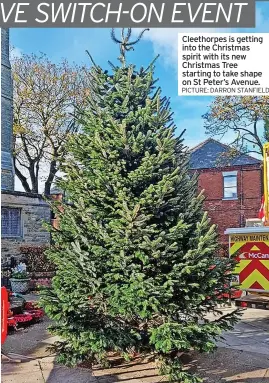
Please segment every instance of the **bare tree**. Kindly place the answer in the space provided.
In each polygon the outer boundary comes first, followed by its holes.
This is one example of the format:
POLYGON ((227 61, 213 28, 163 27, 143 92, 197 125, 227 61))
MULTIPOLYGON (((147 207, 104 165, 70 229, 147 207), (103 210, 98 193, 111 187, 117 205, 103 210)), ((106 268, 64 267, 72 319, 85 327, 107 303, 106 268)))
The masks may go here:
POLYGON ((65 144, 68 136, 77 131, 78 127, 76 120, 76 105, 82 106, 90 92, 90 83, 87 68, 69 64, 64 60, 58 64, 52 63, 43 53, 39 56, 32 54, 14 58, 12 65, 14 84, 14 160, 15 172, 26 192, 39 193, 41 176, 45 184, 44 193, 48 195, 59 167, 59 162, 65 155, 65 144))
POLYGON ((238 151, 246 153, 251 153, 262 154, 263 146, 264 141, 268 141, 269 137, 268 131, 269 107, 269 96, 237 96, 233 97, 229 96, 223 97, 216 97, 210 106, 209 110, 204 116, 206 133, 212 136, 216 136, 221 138, 226 136, 230 133, 233 133, 233 137, 231 145, 236 150, 235 153, 238 151))

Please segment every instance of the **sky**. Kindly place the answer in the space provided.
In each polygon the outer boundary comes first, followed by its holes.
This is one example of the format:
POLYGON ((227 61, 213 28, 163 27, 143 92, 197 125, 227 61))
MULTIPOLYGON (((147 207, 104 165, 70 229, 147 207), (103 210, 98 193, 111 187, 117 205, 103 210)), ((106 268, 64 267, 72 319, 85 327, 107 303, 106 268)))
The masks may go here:
MULTIPOLYGON (((178 96, 177 67, 177 49, 178 33, 187 32, 265 32, 269 32, 269 1, 263 2, 256 2, 256 28, 248 29, 208 29, 198 30, 155 28, 145 33, 140 43, 135 47, 135 51, 128 53, 127 60, 139 66, 146 66, 160 53, 160 57, 156 63, 155 77, 159 78, 159 84, 162 90, 162 94, 170 98, 172 111, 174 112, 174 119, 177 126, 176 134, 180 134, 186 128, 185 139, 188 146, 192 147, 209 137, 205 133, 203 117, 214 97, 200 96, 178 96)), ((10 42, 14 49, 12 54, 19 55, 23 53, 45 53, 52 61, 57 62, 64 58, 71 62, 90 65, 89 59, 85 51, 89 51, 98 65, 109 70, 108 60, 116 64, 119 53, 118 46, 110 40, 110 29, 103 28, 93 29, 38 28, 10 29, 10 42)), ((225 137, 221 140, 225 143, 229 143, 229 137, 225 137)), ((134 30, 135 36, 140 30, 134 30)))

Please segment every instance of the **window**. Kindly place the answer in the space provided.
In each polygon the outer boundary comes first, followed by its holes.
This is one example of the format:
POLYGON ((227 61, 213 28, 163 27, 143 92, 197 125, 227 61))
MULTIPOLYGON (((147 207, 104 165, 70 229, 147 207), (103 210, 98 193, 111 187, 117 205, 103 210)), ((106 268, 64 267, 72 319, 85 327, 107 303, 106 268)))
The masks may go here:
POLYGON ((19 237, 22 235, 21 218, 21 210, 17 208, 7 208, 3 207, 1 210, 1 226, 2 236, 5 237, 19 237))
POLYGON ((237 171, 233 171, 235 172, 224 172, 223 175, 223 183, 224 187, 223 198, 226 199, 237 199, 237 171))

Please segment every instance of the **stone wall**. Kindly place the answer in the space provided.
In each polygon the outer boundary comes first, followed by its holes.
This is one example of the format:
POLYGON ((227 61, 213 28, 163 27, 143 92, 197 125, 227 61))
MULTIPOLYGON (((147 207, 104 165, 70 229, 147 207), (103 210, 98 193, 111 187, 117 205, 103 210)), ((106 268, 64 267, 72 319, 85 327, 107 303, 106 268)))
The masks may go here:
POLYGON ((9 29, 1 28, 1 171, 2 175, 1 182, 1 188, 4 190, 14 190, 14 172, 12 155, 13 147, 13 136, 12 132, 13 126, 13 87, 9 54, 9 29))
POLYGON ((1 186, 2 190, 13 190, 14 188, 14 180, 13 171, 9 169, 3 169, 3 163, 7 164, 10 162, 8 156, 5 156, 5 154, 3 151, 1 154, 2 165, 1 172, 1 186), (4 160, 4 156, 7 160, 7 161, 4 160))
POLYGON ((14 192, 2 191, 2 207, 15 208, 21 208, 22 233, 21 237, 4 238, 2 234, 2 244, 1 248, 2 252, 2 262, 9 260, 11 256, 20 257, 20 246, 34 245, 39 246, 50 243, 50 234, 43 226, 43 222, 50 222, 50 206, 43 200, 41 195, 21 192, 14 192))

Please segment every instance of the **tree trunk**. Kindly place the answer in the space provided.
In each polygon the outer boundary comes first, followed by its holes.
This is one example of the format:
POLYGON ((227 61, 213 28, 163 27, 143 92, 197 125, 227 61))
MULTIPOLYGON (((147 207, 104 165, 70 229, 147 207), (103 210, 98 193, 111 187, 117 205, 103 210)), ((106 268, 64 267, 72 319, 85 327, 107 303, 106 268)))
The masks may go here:
POLYGON ((32 163, 30 163, 29 172, 31 180, 32 186, 32 193, 38 193, 38 179, 35 173, 35 166, 34 162, 32 163))
POLYGON ((21 182, 23 187, 25 191, 25 192, 30 193, 31 191, 31 189, 28 183, 27 179, 20 171, 16 166, 15 162, 15 158, 14 161, 14 167, 16 176, 18 177, 21 182))
POLYGON ((58 169, 57 168, 57 164, 56 160, 52 160, 50 164, 50 171, 47 179, 45 183, 44 194, 46 195, 50 195, 51 186, 58 169))

